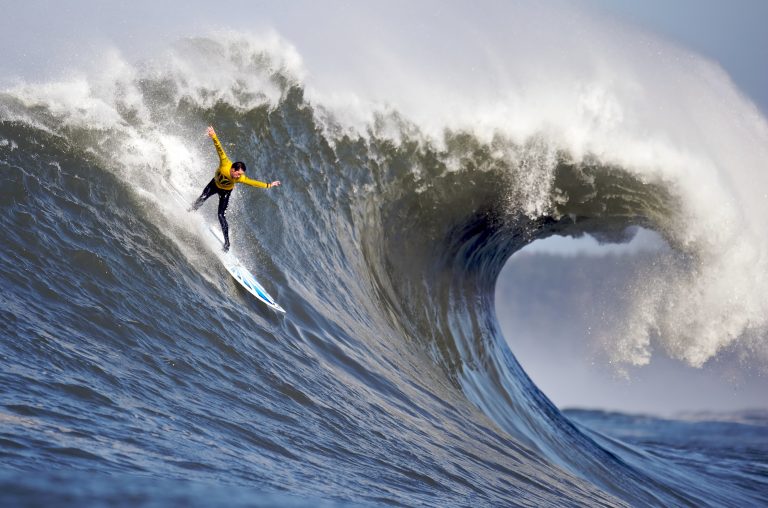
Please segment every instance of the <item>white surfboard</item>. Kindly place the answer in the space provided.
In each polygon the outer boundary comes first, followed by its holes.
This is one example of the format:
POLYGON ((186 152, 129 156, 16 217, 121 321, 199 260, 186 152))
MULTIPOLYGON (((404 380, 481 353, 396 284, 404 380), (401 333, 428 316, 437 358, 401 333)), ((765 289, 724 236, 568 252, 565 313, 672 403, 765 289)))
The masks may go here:
MULTIPOLYGON (((222 254, 220 257, 226 269, 239 284, 250 293, 271 308, 282 313, 286 312, 272 297, 263 287, 251 273, 248 269, 243 266, 234 254, 228 252, 222 254)), ((218 231, 209 226, 208 230, 211 235, 216 239, 221 247, 224 243, 223 235, 218 231)))
MULTIPOLYGON (((224 253, 222 252, 218 257, 231 275, 241 286, 258 299, 272 309, 282 313, 286 312, 263 287, 251 273, 247 268, 243 266, 234 254, 230 252, 224 253)), ((205 226, 203 221, 200 221, 201 226, 205 227, 215 240, 219 248, 222 248, 224 242, 223 235, 220 231, 209 226, 205 226)), ((188 205, 179 191, 171 185, 168 186, 172 189, 175 197, 179 204, 184 207, 188 205)))

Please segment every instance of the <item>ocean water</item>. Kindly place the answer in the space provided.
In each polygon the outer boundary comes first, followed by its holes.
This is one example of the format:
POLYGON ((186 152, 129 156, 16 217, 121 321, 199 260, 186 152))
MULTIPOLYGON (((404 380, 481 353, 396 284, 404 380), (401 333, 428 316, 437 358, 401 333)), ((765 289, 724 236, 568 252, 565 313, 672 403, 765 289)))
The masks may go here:
POLYGON ((586 411, 562 412, 530 381, 500 332, 494 310, 494 283, 510 255, 538 238, 587 232, 606 241, 626 241, 629 226, 658 230, 672 248, 638 287, 611 356, 616 362, 642 366, 654 340, 663 343, 671 356, 699 366, 725 348, 751 348, 759 356, 765 337, 768 239, 763 231, 767 123, 716 68, 695 58, 674 76, 675 86, 655 89, 633 74, 607 77, 590 66, 578 83, 521 97, 500 95, 450 118, 391 104, 333 99, 296 68, 293 49, 237 34, 224 42, 200 38, 180 40, 163 58, 138 66, 117 58, 99 74, 9 87, 0 93, 0 285, 0 502, 5 506, 323 506, 759 506, 768 492, 767 418, 761 412, 731 421, 711 416, 679 421, 586 411), (276 314, 254 299, 230 278, 198 226, 216 222, 214 199, 193 215, 168 195, 172 185, 191 203, 210 178, 217 159, 204 127, 214 125, 231 158, 247 160, 250 177, 284 184, 268 191, 238 186, 228 212, 234 251, 288 313, 276 314))

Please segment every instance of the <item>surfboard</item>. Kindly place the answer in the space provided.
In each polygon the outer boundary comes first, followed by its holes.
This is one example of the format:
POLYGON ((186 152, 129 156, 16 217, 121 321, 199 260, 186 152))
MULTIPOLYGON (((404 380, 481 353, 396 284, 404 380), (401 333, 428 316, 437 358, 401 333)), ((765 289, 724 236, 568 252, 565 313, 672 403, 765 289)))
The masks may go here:
MULTIPOLYGON (((282 313, 287 313, 263 287, 247 268, 241 264, 237 257, 231 252, 222 253, 220 258, 225 267, 230 274, 241 286, 258 299, 272 309, 282 313)), ((219 245, 223 247, 224 242, 223 235, 212 227, 208 227, 209 233, 215 238, 219 245)))
MULTIPOLYGON (((231 251, 227 252, 222 252, 217 256, 231 276, 247 291, 276 312, 287 313, 263 287, 253 275, 239 260, 231 251)), ((224 240, 221 232, 206 224, 201 219, 200 223, 208 232, 213 238, 219 248, 223 248, 224 240)), ((176 188, 169 184, 178 203, 185 208, 188 205, 181 194, 176 188)))

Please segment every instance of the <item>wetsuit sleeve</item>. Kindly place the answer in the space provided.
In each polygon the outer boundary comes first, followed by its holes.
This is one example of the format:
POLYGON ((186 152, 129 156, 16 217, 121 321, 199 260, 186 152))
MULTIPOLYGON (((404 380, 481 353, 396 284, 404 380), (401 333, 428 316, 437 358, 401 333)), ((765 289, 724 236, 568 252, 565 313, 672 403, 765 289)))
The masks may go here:
POLYGON ((242 176, 236 180, 237 183, 241 183, 260 188, 269 188, 269 184, 261 181, 250 179, 244 176, 242 176))
POLYGON ((224 150, 217 136, 215 134, 212 138, 220 160, 220 165, 223 165, 230 160, 229 159, 224 150))

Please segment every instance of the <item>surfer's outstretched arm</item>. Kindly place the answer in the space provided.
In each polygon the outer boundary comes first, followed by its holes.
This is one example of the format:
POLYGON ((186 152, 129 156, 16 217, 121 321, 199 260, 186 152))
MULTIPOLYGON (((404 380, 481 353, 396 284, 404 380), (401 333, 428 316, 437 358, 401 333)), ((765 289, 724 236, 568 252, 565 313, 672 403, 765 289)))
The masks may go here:
MULTIPOLYGON (((244 163, 240 162, 232 163, 224 151, 213 127, 209 126, 207 129, 207 134, 213 141, 220 159, 220 166, 216 178, 219 178, 219 173, 223 174, 228 180, 231 175, 234 182, 241 183, 260 188, 268 188, 281 186, 281 182, 278 180, 268 183, 248 178, 243 174, 246 169, 244 163), (241 170, 233 175, 230 171, 234 169, 241 170)), ((232 186, 235 184, 227 182, 227 184, 232 186)), ((230 187, 221 187, 225 189, 230 187)))
POLYGON ((276 180, 270 183, 262 182, 263 181, 254 180, 244 176, 242 176, 237 180, 237 182, 260 188, 264 188, 279 187, 281 184, 281 182, 276 180))
POLYGON ((231 162, 225 152, 219 140, 213 127, 209 126, 207 129, 207 134, 213 141, 219 157, 221 166, 226 164, 224 163, 228 163, 228 165, 231 165, 231 162))

